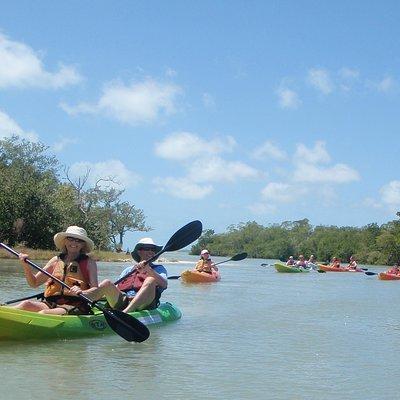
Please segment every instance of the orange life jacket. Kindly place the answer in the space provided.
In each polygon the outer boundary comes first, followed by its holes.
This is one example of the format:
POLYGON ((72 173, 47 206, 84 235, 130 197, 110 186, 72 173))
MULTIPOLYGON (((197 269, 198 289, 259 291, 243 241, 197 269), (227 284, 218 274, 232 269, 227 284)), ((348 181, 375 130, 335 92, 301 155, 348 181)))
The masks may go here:
MULTIPOLYGON (((78 261, 73 261, 67 265, 64 262, 59 256, 55 262, 55 263, 52 275, 65 283, 69 286, 78 285, 83 290, 89 289, 90 287, 88 265, 88 257, 83 258, 78 261)), ((50 278, 46 283, 46 288, 44 294, 45 298, 52 296, 73 296, 70 291, 57 282, 50 278)))
POLYGON ((197 262, 196 267, 195 267, 197 271, 203 272, 212 273, 212 269, 211 265, 212 263, 211 259, 206 260, 202 259, 197 262))

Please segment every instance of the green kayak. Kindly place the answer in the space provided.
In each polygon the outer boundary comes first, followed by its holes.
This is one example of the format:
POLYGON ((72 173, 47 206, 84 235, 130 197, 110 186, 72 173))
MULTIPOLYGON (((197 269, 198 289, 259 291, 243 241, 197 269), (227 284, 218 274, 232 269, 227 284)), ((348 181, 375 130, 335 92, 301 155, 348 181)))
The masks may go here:
MULTIPOLYGON (((54 338, 63 339, 92 336, 115 333, 108 325, 103 314, 99 311, 92 315, 66 316, 48 315, 16 309, 11 307, 4 306, 0 306, 0 341, 7 340, 48 339, 54 338)), ((136 311, 130 314, 148 326, 161 324, 181 318, 181 311, 171 303, 166 302, 161 304, 157 309, 151 310, 136 311)))
POLYGON ((284 273, 305 273, 309 272, 309 269, 305 269, 292 266, 288 266, 284 264, 280 263, 275 263, 274 265, 277 272, 284 273))

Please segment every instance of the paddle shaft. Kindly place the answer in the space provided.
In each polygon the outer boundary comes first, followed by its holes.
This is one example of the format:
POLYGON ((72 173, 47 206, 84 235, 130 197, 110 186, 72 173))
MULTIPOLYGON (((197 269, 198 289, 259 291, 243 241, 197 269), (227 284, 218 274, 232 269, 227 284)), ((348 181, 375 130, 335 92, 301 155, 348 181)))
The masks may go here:
POLYGON ((35 298, 37 299, 45 297, 44 296, 44 292, 43 292, 36 294, 32 295, 17 299, 7 301, 7 302, 2 303, 3 305, 7 305, 19 302, 26 300, 27 300, 35 298))

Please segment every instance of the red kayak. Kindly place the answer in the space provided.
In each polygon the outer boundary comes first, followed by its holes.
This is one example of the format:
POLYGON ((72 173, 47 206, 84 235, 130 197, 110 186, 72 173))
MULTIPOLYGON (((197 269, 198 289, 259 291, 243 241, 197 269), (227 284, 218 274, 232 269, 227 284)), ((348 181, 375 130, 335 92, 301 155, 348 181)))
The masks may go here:
POLYGON ((365 272, 361 269, 350 269, 346 267, 335 267, 319 264, 318 263, 318 268, 326 272, 365 272))
POLYGON ((396 274, 392 274, 385 272, 383 272, 378 274, 378 278, 381 280, 400 280, 400 275, 396 274))

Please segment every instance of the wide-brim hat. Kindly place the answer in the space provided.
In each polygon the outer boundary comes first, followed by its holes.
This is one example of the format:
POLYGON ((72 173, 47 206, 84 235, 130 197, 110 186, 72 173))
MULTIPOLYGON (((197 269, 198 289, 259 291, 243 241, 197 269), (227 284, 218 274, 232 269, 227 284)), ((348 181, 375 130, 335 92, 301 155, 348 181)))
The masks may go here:
POLYGON ((140 257, 138 253, 138 249, 143 246, 154 246, 154 249, 155 253, 159 252, 162 248, 162 246, 159 246, 155 244, 152 238, 141 238, 135 246, 134 250, 131 253, 132 258, 136 261, 138 262, 140 261, 140 257))
POLYGON ((77 226, 69 226, 65 232, 60 232, 54 235, 54 242, 57 248, 62 251, 66 251, 65 241, 66 237, 71 237, 82 240, 86 243, 83 249, 84 252, 88 253, 92 251, 94 247, 94 242, 88 237, 85 229, 77 226))

